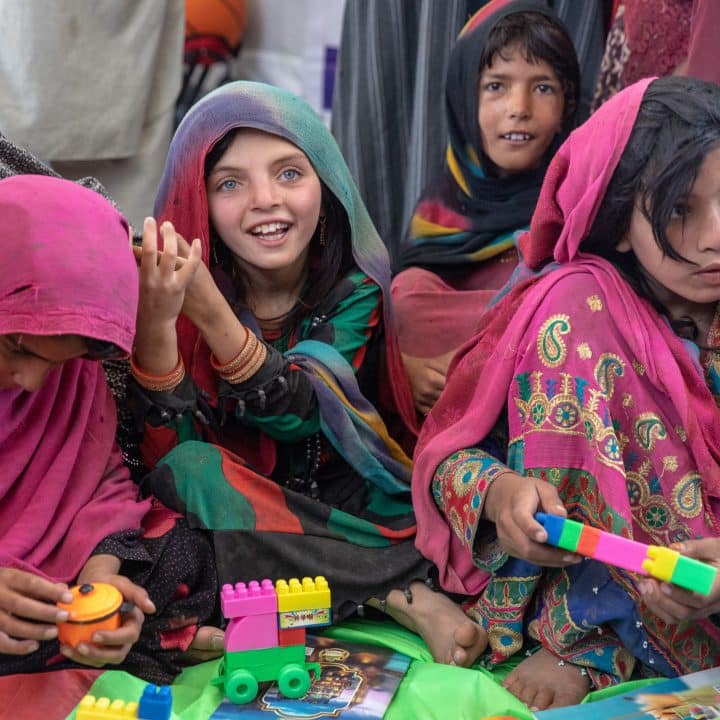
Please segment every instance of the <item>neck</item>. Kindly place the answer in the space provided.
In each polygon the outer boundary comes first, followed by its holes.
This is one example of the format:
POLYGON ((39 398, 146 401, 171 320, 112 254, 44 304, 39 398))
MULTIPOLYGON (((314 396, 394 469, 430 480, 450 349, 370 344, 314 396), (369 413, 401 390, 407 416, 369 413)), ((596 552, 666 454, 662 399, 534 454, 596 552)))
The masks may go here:
POLYGON ((259 321, 268 320, 282 320, 294 307, 301 295, 306 282, 308 273, 307 256, 303 255, 293 264, 284 268, 268 270, 249 265, 236 258, 236 263, 240 272, 244 279, 246 291, 246 300, 250 309, 259 321))

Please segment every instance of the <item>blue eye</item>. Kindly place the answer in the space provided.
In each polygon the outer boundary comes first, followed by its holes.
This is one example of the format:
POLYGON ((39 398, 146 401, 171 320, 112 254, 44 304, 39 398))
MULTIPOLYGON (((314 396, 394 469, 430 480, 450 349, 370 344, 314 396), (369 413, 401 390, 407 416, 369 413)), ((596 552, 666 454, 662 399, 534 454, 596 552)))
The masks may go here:
POLYGON ((301 175, 296 169, 289 168, 282 171, 281 176, 283 180, 291 181, 296 179, 301 175))
POLYGON ((218 187, 219 191, 231 191, 237 188, 237 182, 232 179, 227 179, 220 183, 218 187))

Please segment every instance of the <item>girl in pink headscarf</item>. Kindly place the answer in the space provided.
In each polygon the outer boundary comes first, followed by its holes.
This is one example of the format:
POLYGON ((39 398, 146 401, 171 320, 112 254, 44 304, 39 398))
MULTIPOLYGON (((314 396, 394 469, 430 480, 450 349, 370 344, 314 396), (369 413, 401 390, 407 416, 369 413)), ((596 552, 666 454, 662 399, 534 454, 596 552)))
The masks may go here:
POLYGON ((180 656, 196 637, 199 624, 212 617, 217 589, 213 571, 206 572, 213 555, 206 539, 157 507, 151 513, 151 501, 140 499, 115 443, 116 410, 99 360, 127 356, 132 348, 138 293, 137 271, 129 246, 127 222, 103 197, 74 183, 53 177, 22 175, 0 180, 0 369, 0 674, 21 673, 81 664, 93 666, 116 665, 155 682, 169 682, 179 669, 180 656), (58 646, 56 624, 68 616, 55 606, 58 601, 71 601, 68 584, 112 583, 134 607, 125 614, 119 630, 99 632, 92 642, 74 648, 58 646))
POLYGON ((679 544, 685 553, 716 562, 720 553, 720 343, 720 87, 678 77, 638 83, 618 94, 569 137, 550 165, 529 232, 520 244, 524 260, 537 274, 515 288, 486 317, 480 330, 455 359, 448 386, 422 428, 413 479, 413 495, 418 521, 417 547, 438 565, 445 589, 480 597, 470 611, 489 643, 488 662, 498 662, 519 652, 531 654, 508 677, 504 685, 530 706, 541 708, 577 703, 589 689, 643 675, 677 675, 720 665, 720 629, 713 614, 720 610, 720 583, 707 599, 594 561, 556 554, 540 557, 536 551, 546 535, 532 517, 537 509, 562 513, 615 534, 658 545, 679 544), (507 446, 506 467, 492 458, 507 446))

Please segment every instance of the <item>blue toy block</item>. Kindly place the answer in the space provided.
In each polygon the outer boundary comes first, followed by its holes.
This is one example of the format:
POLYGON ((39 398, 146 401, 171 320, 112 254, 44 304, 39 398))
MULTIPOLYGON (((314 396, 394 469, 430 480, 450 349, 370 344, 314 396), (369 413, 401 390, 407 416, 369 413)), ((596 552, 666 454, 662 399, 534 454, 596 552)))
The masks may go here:
POLYGON ((563 529, 565 518, 558 516, 539 512, 535 514, 535 518, 539 523, 543 525, 548 535, 547 543, 553 545, 558 546, 563 529))
POLYGON ((171 688, 168 686, 157 686, 150 683, 144 690, 139 702, 138 707, 137 716, 138 720, 169 720, 171 716, 172 704, 172 699, 171 688))

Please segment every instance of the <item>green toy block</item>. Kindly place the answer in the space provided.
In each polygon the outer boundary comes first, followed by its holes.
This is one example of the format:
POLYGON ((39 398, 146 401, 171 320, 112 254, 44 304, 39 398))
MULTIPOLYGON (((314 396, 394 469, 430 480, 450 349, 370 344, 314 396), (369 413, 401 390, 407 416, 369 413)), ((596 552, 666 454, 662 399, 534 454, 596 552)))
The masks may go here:
POLYGON ((688 590, 696 592, 706 596, 709 595, 714 583, 717 572, 717 567, 708 564, 694 559, 680 555, 670 581, 675 584, 688 590))
POLYGON ((571 552, 576 552, 584 525, 582 523, 565 518, 560 537, 557 543, 558 547, 565 549, 571 552))

